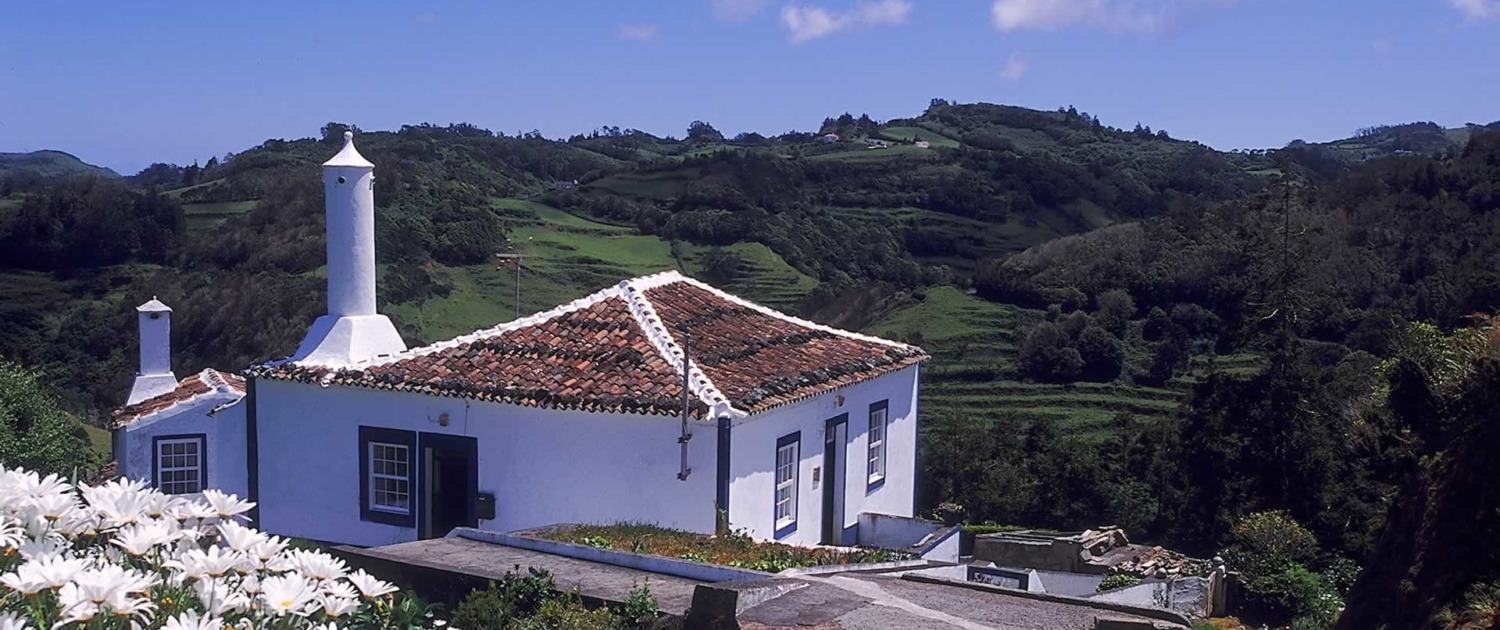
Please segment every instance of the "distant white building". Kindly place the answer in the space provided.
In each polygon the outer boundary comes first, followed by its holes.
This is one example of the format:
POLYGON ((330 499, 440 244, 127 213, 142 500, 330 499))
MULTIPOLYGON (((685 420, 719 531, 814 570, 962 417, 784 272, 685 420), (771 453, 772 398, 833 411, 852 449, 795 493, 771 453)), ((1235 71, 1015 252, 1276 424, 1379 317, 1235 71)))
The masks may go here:
POLYGON ((929 141, 922 140, 918 140, 913 144, 918 148, 930 148, 931 145, 929 141))
POLYGON ((829 133, 820 137, 820 141, 824 143, 836 143, 840 141, 841 137, 836 133, 829 133))
MULTIPOLYGON (((915 490, 918 372, 927 355, 913 346, 831 328, 785 315, 672 272, 631 279, 551 310, 440 343, 409 350, 374 308, 373 234, 362 230, 373 223, 372 168, 349 142, 325 170, 329 221, 329 314, 319 318, 295 355, 248 369, 244 401, 230 407, 244 413, 243 441, 205 439, 206 459, 243 462, 243 482, 262 528, 278 534, 357 545, 379 545, 443 535, 457 525, 507 531, 558 523, 646 522, 705 533, 715 532, 720 520, 755 537, 797 544, 853 544, 861 512, 912 517, 915 490)), ((136 453, 145 434, 124 432, 118 450, 136 453)), ((208 483, 240 481, 210 469, 208 483)), ((220 420, 204 413, 184 422, 206 425, 220 420)), ((141 476, 135 463, 126 475, 141 476)))

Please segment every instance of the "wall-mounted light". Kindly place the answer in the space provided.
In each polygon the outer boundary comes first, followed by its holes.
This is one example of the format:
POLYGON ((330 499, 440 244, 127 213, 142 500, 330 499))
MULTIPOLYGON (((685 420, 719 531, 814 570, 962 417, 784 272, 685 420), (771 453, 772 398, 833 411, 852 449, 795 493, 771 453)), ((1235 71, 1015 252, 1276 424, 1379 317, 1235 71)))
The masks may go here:
POLYGON ((438 415, 438 424, 443 427, 447 427, 449 424, 449 414, 445 412, 438 415))
POLYGON ((844 404, 845 400, 844 396, 840 394, 841 395, 836 395, 836 405, 840 407, 844 404))

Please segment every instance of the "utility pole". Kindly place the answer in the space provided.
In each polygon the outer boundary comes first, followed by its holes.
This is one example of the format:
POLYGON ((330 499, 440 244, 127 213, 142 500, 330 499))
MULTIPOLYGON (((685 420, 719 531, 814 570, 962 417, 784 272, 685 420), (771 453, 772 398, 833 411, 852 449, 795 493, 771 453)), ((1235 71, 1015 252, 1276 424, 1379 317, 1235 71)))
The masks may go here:
POLYGON ((514 261, 516 275, 515 294, 515 316, 518 320, 521 316, 521 276, 523 259, 523 255, 519 253, 514 253, 510 254, 496 254, 496 259, 514 261))

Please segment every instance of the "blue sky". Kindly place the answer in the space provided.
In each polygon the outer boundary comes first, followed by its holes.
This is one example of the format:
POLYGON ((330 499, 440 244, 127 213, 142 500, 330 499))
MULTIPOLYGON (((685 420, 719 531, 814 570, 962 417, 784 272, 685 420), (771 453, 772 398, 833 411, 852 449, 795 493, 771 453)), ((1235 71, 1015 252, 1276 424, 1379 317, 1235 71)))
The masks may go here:
POLYGON ((1500 0, 614 0, 530 2, 363 1, 359 2, 11 2, 0 20, 0 151, 64 150, 127 173, 157 161, 189 163, 277 138, 309 137, 331 119, 379 130, 417 122, 468 122, 507 133, 535 129, 552 138, 611 124, 680 136, 691 120, 707 120, 723 132, 809 130, 830 114, 865 112, 878 119, 917 115, 933 97, 1045 108, 1073 105, 1121 128, 1141 123, 1221 148, 1280 146, 1292 139, 1329 140, 1371 124, 1432 120, 1448 126, 1500 119, 1500 0))

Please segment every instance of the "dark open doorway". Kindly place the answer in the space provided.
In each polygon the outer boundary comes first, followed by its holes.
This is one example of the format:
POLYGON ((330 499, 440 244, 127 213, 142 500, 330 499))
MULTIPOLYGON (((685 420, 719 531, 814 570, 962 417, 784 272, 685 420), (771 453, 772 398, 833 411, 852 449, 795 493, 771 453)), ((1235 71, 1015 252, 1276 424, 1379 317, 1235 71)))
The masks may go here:
POLYGON ((419 537, 424 539, 442 537, 454 528, 478 526, 475 505, 478 490, 477 461, 477 441, 471 437, 421 433, 419 447, 422 456, 419 537))
POLYGON ((823 492, 821 544, 844 545, 845 495, 845 483, 847 463, 847 413, 828 420, 826 424, 823 465, 823 492))

